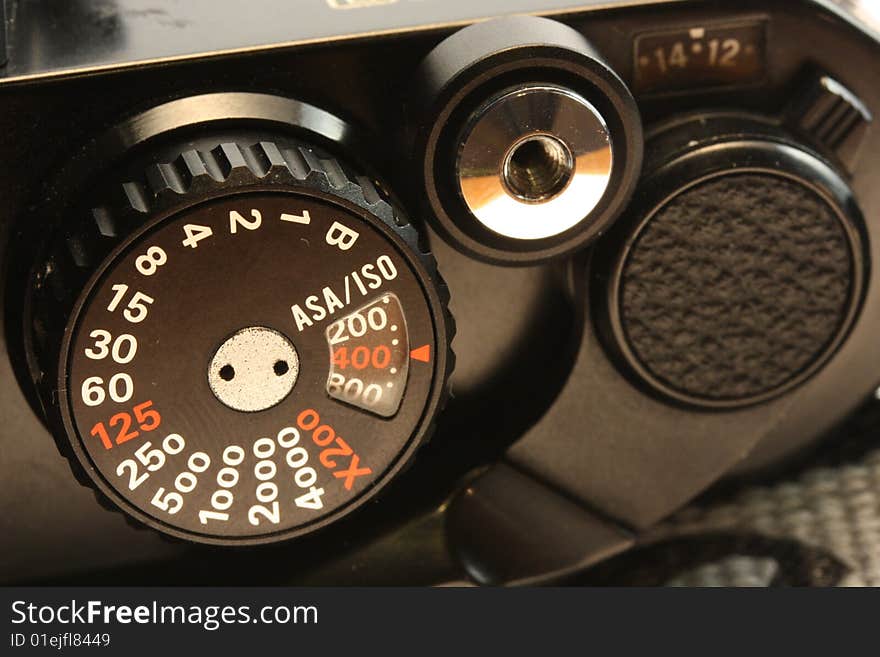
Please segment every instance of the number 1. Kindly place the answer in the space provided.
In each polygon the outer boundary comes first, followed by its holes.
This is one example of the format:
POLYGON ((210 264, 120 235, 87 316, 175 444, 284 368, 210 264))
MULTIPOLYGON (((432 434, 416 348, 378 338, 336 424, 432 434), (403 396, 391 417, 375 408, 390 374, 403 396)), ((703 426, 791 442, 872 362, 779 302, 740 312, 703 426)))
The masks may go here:
POLYGON ((115 291, 116 293, 107 308, 107 310, 111 312, 115 311, 115 310, 126 294, 128 289, 128 286, 124 284, 114 284, 111 289, 115 291))

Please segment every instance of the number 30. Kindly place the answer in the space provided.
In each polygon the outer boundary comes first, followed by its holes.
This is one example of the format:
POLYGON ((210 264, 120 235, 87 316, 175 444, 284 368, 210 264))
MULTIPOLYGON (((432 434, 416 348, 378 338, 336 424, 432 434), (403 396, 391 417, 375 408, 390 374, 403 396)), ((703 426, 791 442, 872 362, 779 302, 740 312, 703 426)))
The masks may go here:
POLYGON ((133 335, 125 334, 117 336, 114 341, 111 333, 103 329, 97 329, 90 332, 89 337, 95 339, 94 347, 85 349, 85 355, 91 360, 102 360, 111 354, 114 361, 120 364, 126 364, 132 361, 136 355, 138 346, 137 340, 133 335))

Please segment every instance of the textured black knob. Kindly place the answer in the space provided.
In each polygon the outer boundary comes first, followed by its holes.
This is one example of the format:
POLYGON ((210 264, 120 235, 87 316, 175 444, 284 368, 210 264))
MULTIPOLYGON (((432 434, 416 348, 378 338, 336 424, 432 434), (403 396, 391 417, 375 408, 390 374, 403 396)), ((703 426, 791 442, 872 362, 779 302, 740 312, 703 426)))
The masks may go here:
POLYGON ((604 266, 601 288, 607 296, 606 335, 627 369, 652 390, 678 401, 705 407, 734 407, 758 402, 792 389, 819 369, 844 338, 859 306, 865 269, 860 216, 844 179, 817 155, 790 141, 774 127, 747 120, 713 119, 677 128, 657 139, 658 155, 648 172, 626 224, 617 235, 614 255, 604 266))

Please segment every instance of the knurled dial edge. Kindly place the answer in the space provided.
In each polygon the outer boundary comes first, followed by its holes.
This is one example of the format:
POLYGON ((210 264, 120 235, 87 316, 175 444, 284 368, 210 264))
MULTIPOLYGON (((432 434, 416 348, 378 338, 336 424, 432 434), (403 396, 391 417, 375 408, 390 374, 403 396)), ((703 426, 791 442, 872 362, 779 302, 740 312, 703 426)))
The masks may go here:
MULTIPOLYGON (((32 350, 31 371, 61 452, 66 457, 78 482, 93 489, 101 505, 119 512, 135 527, 146 526, 124 511, 98 489, 74 452, 58 418, 60 402, 56 385, 60 346, 70 330, 69 314, 92 273, 100 267, 102 262, 148 227, 191 206, 236 193, 271 190, 316 192, 362 209, 392 229, 417 258, 440 301, 443 316, 434 318, 446 337, 443 341, 445 369, 435 375, 443 377, 442 392, 433 417, 445 404, 448 394, 448 380, 455 361, 450 345, 456 327, 448 309, 448 290, 439 274, 433 256, 422 244, 417 231, 367 176, 359 175, 327 154, 299 141, 280 140, 243 143, 225 141, 208 150, 183 149, 172 160, 148 164, 139 180, 111 184, 109 193, 98 196, 101 200, 71 224, 62 237, 49 244, 48 254, 34 271, 30 324, 32 350)), ((433 418, 424 430, 420 445, 429 440, 435 425, 433 418)), ((413 462, 412 454, 403 468, 408 468, 413 462)))

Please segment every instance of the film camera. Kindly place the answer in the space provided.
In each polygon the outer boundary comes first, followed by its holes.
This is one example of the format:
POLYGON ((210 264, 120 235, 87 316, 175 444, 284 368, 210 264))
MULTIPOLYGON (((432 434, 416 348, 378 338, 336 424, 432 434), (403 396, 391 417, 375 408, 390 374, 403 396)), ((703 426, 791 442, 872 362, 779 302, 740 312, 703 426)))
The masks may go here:
POLYGON ((876 223, 880 212, 880 137, 871 124, 880 107, 880 38, 868 4, 773 0, 640 2, 327 0, 186 4, 129 0, 59 3, 18 1, 5 5, 5 66, 0 70, 2 309, 0 416, 5 581, 76 577, 78 573, 170 558, 186 576, 245 582, 553 582, 629 548, 644 531, 719 481, 776 468, 814 445, 876 390, 880 377, 876 223))

